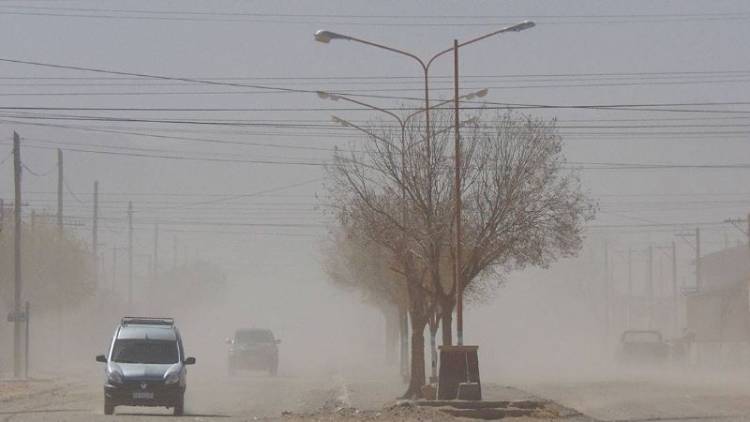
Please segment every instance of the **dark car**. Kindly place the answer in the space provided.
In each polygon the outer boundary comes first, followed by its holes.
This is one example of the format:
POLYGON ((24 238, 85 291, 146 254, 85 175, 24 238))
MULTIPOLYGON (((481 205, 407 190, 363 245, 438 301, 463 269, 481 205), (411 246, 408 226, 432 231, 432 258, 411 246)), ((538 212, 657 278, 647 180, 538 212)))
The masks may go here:
POLYGON ((669 357, 670 349, 669 344, 664 341, 660 332, 653 330, 628 330, 623 333, 621 337, 619 355, 619 360, 624 363, 633 364, 657 364, 665 362, 669 357))
POLYGON ((271 331, 266 329, 241 329, 236 331, 233 337, 226 340, 230 345, 228 356, 228 371, 230 375, 235 374, 237 370, 241 369, 260 370, 266 370, 271 375, 276 375, 278 368, 278 345, 281 341, 276 339, 271 331))
POLYGON ((96 361, 105 363, 104 413, 110 415, 114 413, 115 407, 119 405, 140 406, 161 406, 173 409, 174 416, 183 415, 187 373, 186 366, 196 363, 194 357, 186 357, 180 334, 171 318, 124 317, 115 331, 107 354, 97 356, 96 361))

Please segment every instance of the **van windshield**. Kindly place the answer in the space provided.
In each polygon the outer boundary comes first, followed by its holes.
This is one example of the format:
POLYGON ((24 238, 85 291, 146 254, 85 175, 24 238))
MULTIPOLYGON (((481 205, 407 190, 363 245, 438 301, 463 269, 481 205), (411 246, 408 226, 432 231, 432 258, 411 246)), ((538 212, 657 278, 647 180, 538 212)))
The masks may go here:
POLYGON ((176 340, 156 340, 134 339, 118 339, 115 342, 111 361, 119 363, 163 364, 173 364, 179 361, 177 346, 176 340))
POLYGON ((235 337, 236 342, 240 344, 267 343, 273 343, 274 339, 273 335, 270 331, 264 330, 249 330, 245 331, 240 331, 236 332, 235 337))

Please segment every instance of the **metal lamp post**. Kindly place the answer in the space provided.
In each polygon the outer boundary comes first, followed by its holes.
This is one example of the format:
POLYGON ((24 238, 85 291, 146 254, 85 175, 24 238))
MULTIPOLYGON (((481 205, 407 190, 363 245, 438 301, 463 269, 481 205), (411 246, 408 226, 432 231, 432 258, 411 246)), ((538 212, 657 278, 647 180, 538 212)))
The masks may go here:
MULTIPOLYGON (((524 21, 517 24, 497 30, 461 43, 455 40, 453 47, 438 52, 425 61, 416 55, 403 50, 366 40, 325 30, 319 30, 314 35, 316 41, 327 43, 336 39, 352 41, 389 51, 409 57, 418 62, 422 69, 424 78, 425 124, 425 140, 427 144, 427 162, 431 164, 431 140, 429 86, 429 69, 432 64, 439 57, 450 52, 454 52, 454 65, 455 139, 455 163, 454 190, 456 227, 455 240, 454 286, 456 290, 457 336, 459 348, 463 349, 463 320, 461 266, 460 246, 462 242, 460 226, 461 217, 460 180, 460 147, 458 77, 458 48, 507 32, 517 32, 534 27, 536 23, 529 21, 524 21)), ((476 391, 469 394, 472 398, 481 399, 481 390, 479 386, 478 369, 478 362, 476 352, 476 346, 471 346, 472 351, 464 350, 457 350, 447 366, 445 380, 442 375, 445 364, 442 354, 445 350, 446 356, 453 351, 441 349, 441 373, 438 398, 453 398, 460 397, 459 385, 468 381, 473 381, 476 385, 476 391), (469 357, 471 353, 476 374, 474 381, 470 379, 469 357)), ((431 188, 427 193, 428 204, 432 203, 431 188)), ((428 177, 431 186, 432 173, 430 170, 428 177)))
MULTIPOLYGON (((524 21, 517 24, 500 29, 474 38, 464 42, 455 41, 453 47, 438 52, 425 61, 415 54, 396 48, 355 37, 326 30, 319 30, 315 32, 314 37, 316 41, 327 44, 332 40, 341 40, 352 41, 396 53, 410 58, 418 62, 422 69, 424 78, 425 126, 425 135, 427 151, 427 162, 431 163, 431 141, 429 83, 429 68, 438 57, 453 51, 455 56, 454 63, 455 68, 454 85, 457 97, 458 85, 458 48, 507 32, 517 32, 534 27, 535 23, 531 21, 524 21)), ((457 326, 457 340, 461 343, 463 339, 462 326, 457 326)), ((457 303, 457 324, 460 319, 462 324, 462 314, 458 313, 462 308, 462 304, 457 303)), ((459 134, 458 127, 456 127, 456 151, 459 152, 459 134)), ((454 273, 454 281, 457 292, 461 290, 458 279, 454 273)), ((455 158, 457 162, 456 168, 460 168, 460 158, 458 152, 455 158)), ((456 97, 456 118, 458 123, 458 101, 456 97)), ((428 193, 428 200, 431 204, 431 189, 428 193)), ((458 253, 456 257, 458 262, 455 264, 460 264, 458 253)), ((460 233, 456 241, 460 242, 460 233)), ((457 295, 457 300, 463 298, 457 295)), ((431 178, 431 171, 427 177, 431 178)), ((460 179, 455 181, 459 183, 460 179)))

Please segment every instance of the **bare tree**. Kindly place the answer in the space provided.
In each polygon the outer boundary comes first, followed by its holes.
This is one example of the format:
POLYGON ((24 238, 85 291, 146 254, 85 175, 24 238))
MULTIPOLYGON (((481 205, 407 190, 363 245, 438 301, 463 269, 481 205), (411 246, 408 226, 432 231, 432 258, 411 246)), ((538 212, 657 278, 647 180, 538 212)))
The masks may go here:
MULTIPOLYGON (((469 289, 469 297, 478 297, 477 292, 494 289, 498 284, 487 281, 491 279, 503 281, 502 272, 531 265, 545 267, 559 258, 574 255, 581 248, 583 224, 594 216, 594 205, 582 192, 576 169, 567 166, 562 149, 562 139, 557 133, 556 122, 507 113, 472 129, 463 139, 464 151, 462 183, 462 223, 463 231, 461 281, 461 290, 469 289)), ((439 289, 444 344, 451 344, 451 314, 455 303, 455 286, 452 282, 449 290, 439 289)), ((450 243, 451 260, 455 251, 455 245, 450 243)))
MULTIPOLYGON (((329 193, 339 222, 388 251, 395 268, 403 277, 412 329, 412 350, 411 381, 406 396, 419 396, 424 379, 424 327, 437 315, 442 321, 444 345, 452 343, 451 315, 455 302, 456 288, 475 294, 494 288, 492 275, 529 265, 546 265, 560 256, 573 254, 580 247, 582 224, 593 214, 591 205, 581 191, 574 169, 567 168, 554 123, 511 114, 497 116, 486 123, 466 127, 462 139, 463 153, 462 182, 464 239, 461 246, 463 255, 460 286, 456 286, 451 277, 455 248, 451 240, 454 219, 453 200, 453 158, 450 154, 452 117, 449 113, 435 112, 429 144, 422 136, 421 122, 414 120, 401 137, 393 128, 375 123, 369 130, 370 135, 349 154, 337 153, 329 171, 329 193)), ((438 325, 434 319, 430 325, 433 336, 438 325)))
POLYGON ((394 269, 399 264, 392 261, 391 255, 378 244, 366 238, 361 237, 346 226, 332 230, 330 242, 324 253, 324 269, 334 284, 343 289, 359 293, 363 301, 373 306, 382 312, 386 323, 386 360, 389 364, 395 362, 395 349, 398 337, 403 339, 406 335, 400 322, 407 312, 407 296, 402 275, 394 269))

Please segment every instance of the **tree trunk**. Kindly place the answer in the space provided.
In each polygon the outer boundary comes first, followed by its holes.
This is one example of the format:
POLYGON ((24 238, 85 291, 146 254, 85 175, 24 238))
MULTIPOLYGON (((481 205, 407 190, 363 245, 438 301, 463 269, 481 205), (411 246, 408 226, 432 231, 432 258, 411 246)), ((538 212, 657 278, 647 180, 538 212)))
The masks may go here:
POLYGON ((436 382, 437 378, 437 364, 438 358, 436 337, 439 326, 439 320, 437 314, 430 317, 429 329, 430 333, 430 354, 431 360, 430 379, 430 383, 436 382))
POLYGON ((411 374, 408 388, 402 398, 409 399, 415 399, 422 398, 422 388, 425 384, 424 328, 427 324, 427 319, 421 315, 415 316, 413 312, 410 315, 412 329, 411 340, 411 374))
POLYGON ((452 345, 452 311, 444 310, 441 315, 442 323, 442 346, 448 346, 452 345))
POLYGON ((409 330, 408 311, 403 307, 399 307, 399 323, 400 345, 400 373, 406 383, 409 379, 409 330))
POLYGON ((387 367, 394 366, 396 362, 396 348, 399 337, 399 315, 395 308, 388 307, 387 309, 384 309, 383 313, 385 321, 385 359, 387 367))

